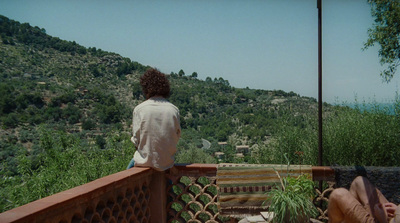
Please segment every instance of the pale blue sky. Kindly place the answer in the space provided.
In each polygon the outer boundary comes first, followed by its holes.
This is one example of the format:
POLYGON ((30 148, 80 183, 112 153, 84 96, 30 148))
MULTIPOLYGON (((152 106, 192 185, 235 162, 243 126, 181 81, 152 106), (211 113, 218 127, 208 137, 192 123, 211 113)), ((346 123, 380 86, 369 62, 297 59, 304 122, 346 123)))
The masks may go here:
MULTIPOLYGON (((87 47, 94 47, 117 53, 143 64, 155 67, 166 73, 177 72, 182 68, 188 76, 195 71, 203 81, 207 76, 227 79, 232 86, 240 88, 248 87, 256 89, 293 91, 301 95, 317 98, 318 90, 317 5, 317 0, 149 0, 145 1, 125 0, 68 0, 0 0, 0 14, 22 23, 27 22, 31 25, 46 29, 49 35, 76 42, 87 47)), ((379 74, 383 68, 379 65, 378 46, 362 52, 363 44, 367 39, 367 29, 374 23, 366 0, 322 0, 323 4, 323 102, 354 102, 356 95, 359 100, 384 102, 394 99, 400 78, 396 76, 389 84, 383 82, 379 74)))

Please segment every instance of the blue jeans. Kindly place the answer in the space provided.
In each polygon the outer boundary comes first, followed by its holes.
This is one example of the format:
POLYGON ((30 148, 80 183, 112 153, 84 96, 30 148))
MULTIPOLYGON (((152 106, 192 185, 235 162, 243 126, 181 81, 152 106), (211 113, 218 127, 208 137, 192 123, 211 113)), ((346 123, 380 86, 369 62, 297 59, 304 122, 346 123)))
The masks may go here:
POLYGON ((134 167, 135 162, 133 158, 132 158, 127 167, 127 169, 129 169, 133 167, 134 167))

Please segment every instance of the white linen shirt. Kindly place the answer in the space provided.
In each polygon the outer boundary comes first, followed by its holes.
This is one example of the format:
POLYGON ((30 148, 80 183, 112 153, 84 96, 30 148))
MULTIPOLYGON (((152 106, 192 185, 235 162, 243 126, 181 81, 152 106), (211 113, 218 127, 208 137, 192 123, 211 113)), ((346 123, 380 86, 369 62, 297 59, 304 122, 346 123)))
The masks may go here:
POLYGON ((159 171, 163 171, 173 166, 174 164, 174 156, 177 151, 177 144, 181 134, 180 120, 179 115, 179 109, 162 97, 152 97, 135 107, 133 114, 133 134, 131 141, 136 145, 136 151, 133 158, 135 162, 135 166, 151 167, 159 171))

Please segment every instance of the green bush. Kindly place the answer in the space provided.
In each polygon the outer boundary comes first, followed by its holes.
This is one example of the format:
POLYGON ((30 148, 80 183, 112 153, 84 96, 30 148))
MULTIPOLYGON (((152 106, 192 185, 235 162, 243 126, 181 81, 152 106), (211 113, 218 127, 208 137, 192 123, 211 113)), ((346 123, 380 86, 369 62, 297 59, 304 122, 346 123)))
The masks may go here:
POLYGON ((396 116, 389 114, 383 109, 376 109, 369 111, 358 109, 343 108, 338 110, 337 114, 331 116, 325 121, 324 130, 324 163, 331 165, 337 164, 342 165, 357 165, 380 166, 400 166, 400 138, 398 137, 400 133, 400 123, 396 116))
MULTIPOLYGON (((385 107, 380 107, 376 104, 361 105, 356 105, 355 109, 344 106, 336 106, 330 113, 325 113, 323 121, 323 165, 353 165, 376 166, 400 166, 400 160, 400 120, 395 110, 385 107)), ((259 147, 253 156, 251 161, 255 163, 280 163, 285 162, 282 154, 287 153, 291 163, 296 164, 305 164, 318 165, 318 139, 317 116, 313 116, 305 117, 301 125, 297 125, 293 124, 294 119, 289 116, 283 115, 278 121, 280 127, 267 143, 260 143, 259 147)), ((397 100, 392 107, 396 108, 400 103, 397 100)))
MULTIPOLYGON (((4 177, 0 178, 1 195, 0 204, 0 212, 13 208, 50 195, 94 180, 99 178, 125 169, 133 151, 133 147, 128 135, 117 134, 112 132, 106 137, 106 141, 103 151, 95 147, 89 147, 80 139, 73 135, 68 135, 63 132, 58 132, 50 131, 45 128, 40 128, 40 153, 33 159, 32 155, 22 148, 17 155, 17 170, 18 176, 12 177, 4 177), (35 168, 33 163, 41 164, 35 168)), ((0 168, 0 175, 7 176, 5 172, 6 168, 0 168)))
POLYGON ((268 200, 265 202, 270 205, 269 210, 275 214, 275 216, 272 221, 280 223, 282 222, 299 223, 303 223, 309 222, 310 217, 315 217, 318 212, 314 205, 312 201, 315 195, 314 183, 310 177, 306 175, 301 175, 296 178, 288 176, 289 177, 280 178, 282 185, 278 187, 271 190, 268 194, 268 200))

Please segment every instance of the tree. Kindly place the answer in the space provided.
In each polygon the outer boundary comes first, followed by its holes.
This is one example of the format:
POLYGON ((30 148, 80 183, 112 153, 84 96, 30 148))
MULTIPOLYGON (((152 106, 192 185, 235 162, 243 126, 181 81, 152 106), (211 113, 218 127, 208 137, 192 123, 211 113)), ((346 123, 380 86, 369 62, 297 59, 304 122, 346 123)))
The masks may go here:
POLYGON ((181 69, 178 74, 180 77, 185 76, 185 72, 181 69))
POLYGON ((116 72, 117 72, 117 74, 120 78, 123 74, 124 75, 128 74, 131 70, 129 66, 129 63, 123 62, 124 63, 120 64, 119 65, 116 72))
POLYGON ((382 79, 383 77, 386 82, 390 82, 394 75, 400 63, 400 2, 391 0, 368 0, 368 2, 371 6, 371 15, 375 18, 375 22, 372 28, 368 29, 369 36, 368 40, 364 45, 364 50, 372 46, 377 42, 381 47, 379 51, 380 63, 388 67, 381 72, 382 79))
POLYGON ((132 86, 132 94, 134 99, 139 100, 142 93, 142 89, 140 84, 138 83, 133 83, 132 86))
POLYGON ((191 76, 191 77, 195 78, 199 77, 198 76, 197 72, 193 72, 191 76))
POLYGON ((176 163, 215 163, 215 159, 210 155, 206 153, 203 149, 192 147, 188 148, 190 149, 185 150, 181 150, 177 153, 176 158, 176 163))

